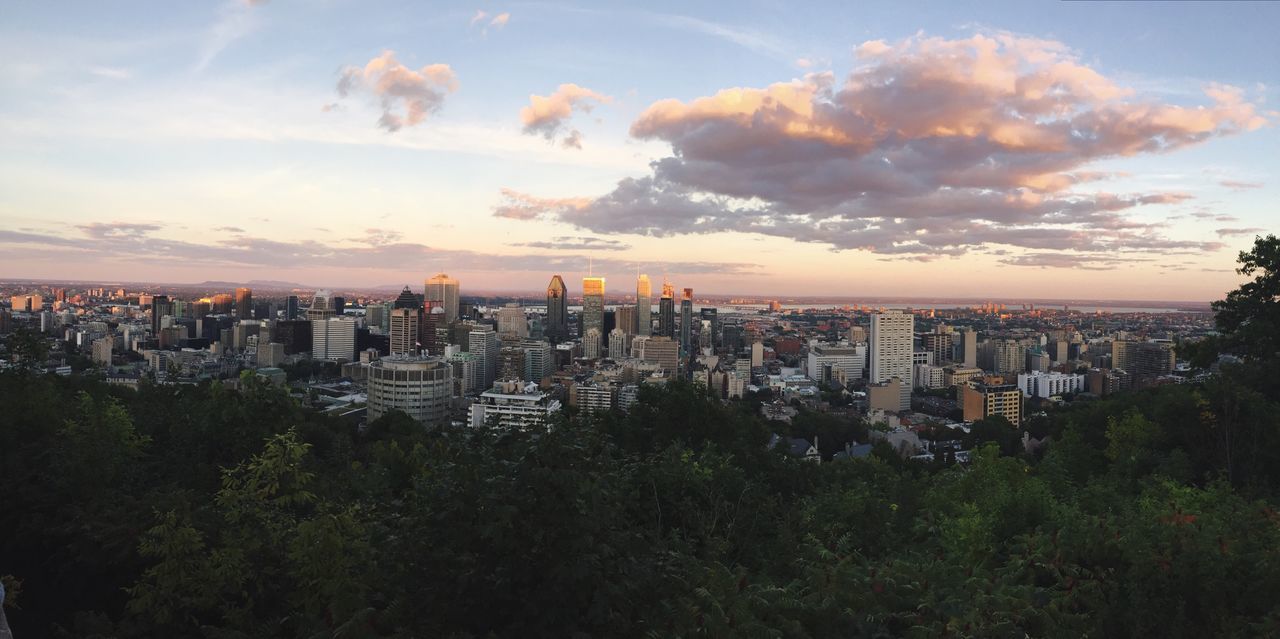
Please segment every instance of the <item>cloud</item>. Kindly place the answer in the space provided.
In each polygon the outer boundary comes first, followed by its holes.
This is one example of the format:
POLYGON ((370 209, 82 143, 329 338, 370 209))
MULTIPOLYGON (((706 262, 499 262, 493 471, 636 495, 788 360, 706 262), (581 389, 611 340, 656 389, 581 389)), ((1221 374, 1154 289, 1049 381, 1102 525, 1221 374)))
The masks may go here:
MULTIPOLYGON (((156 236, 159 225, 142 223, 82 224, 83 236, 77 237, 55 232, 29 232, 0 230, 0 252, 18 259, 61 263, 80 262, 102 269, 117 263, 131 263, 142 259, 163 269, 166 265, 226 268, 246 267, 276 269, 328 267, 339 261, 351 269, 382 270, 405 264, 449 263, 451 270, 504 272, 517 271, 551 272, 576 270, 588 262, 589 256, 564 252, 499 254, 494 252, 444 249, 400 240, 398 234, 378 229, 366 229, 367 238, 358 242, 366 246, 336 246, 314 241, 287 241, 241 236, 205 244, 156 236)), ((751 263, 686 261, 665 264, 666 271, 675 274, 751 274, 759 272, 760 266, 751 263)), ((629 271, 634 265, 634 261, 596 257, 593 262, 599 271, 629 271)))
POLYGON ((478 23, 482 22, 487 16, 487 12, 483 10, 477 10, 469 22, 469 26, 473 27, 478 23))
POLYGON ((202 71, 224 50, 233 42, 247 36, 257 30, 260 25, 259 11, 255 8, 266 4, 266 0, 230 0, 219 6, 218 17, 206 36, 201 48, 199 57, 195 67, 195 71, 202 71))
POLYGON ((1219 185, 1232 190, 1238 191, 1263 188, 1264 184, 1257 182, 1248 182, 1232 180, 1222 180, 1219 185))
POLYGON ((97 239, 139 238, 164 228, 161 224, 147 223, 124 223, 120 222, 106 223, 95 223, 76 226, 88 236, 97 239))
MULTIPOLYGON (((612 98, 598 92, 570 83, 559 85, 555 92, 548 96, 530 95, 530 104, 521 109, 520 118, 525 134, 540 134, 548 140, 553 140, 567 128, 567 124, 575 111, 590 112, 597 104, 610 102, 612 98)), ((566 147, 581 149, 581 133, 575 129, 568 132, 562 143, 566 147)))
POLYGON ((510 244, 510 246, 559 250, 629 250, 631 246, 621 241, 585 236, 558 236, 549 241, 534 241, 510 244))
POLYGON ((239 227, 233 226, 221 226, 214 229, 216 230, 225 232, 238 233, 243 233, 246 231, 244 229, 239 227))
POLYGON ((128 80, 132 78, 133 74, 132 70, 126 68, 103 66, 90 66, 87 69, 90 74, 100 77, 115 80, 128 80))
MULTIPOLYGON (((1265 122, 1240 90, 1216 84, 1205 88, 1206 106, 1165 105, 1119 85, 1083 63, 1062 43, 997 33, 956 40, 919 36, 896 43, 868 42, 857 47, 858 67, 840 82, 829 72, 759 88, 732 88, 688 101, 668 99, 652 103, 631 125, 634 139, 669 143, 672 155, 653 161, 650 175, 623 178, 610 193, 594 198, 550 198, 506 191, 494 214, 519 219, 551 219, 598 233, 633 233, 660 237, 691 233, 746 232, 893 255, 958 255, 991 244, 1038 251, 1204 251, 1222 248, 1219 242, 1169 240, 1161 235, 1162 225, 1143 222, 1131 215, 1136 208, 1188 202, 1192 196, 1176 192, 1112 193, 1095 184, 1115 176, 1089 169, 1100 160, 1170 152, 1214 138, 1254 130, 1265 122)), ((562 116, 572 110, 561 104, 556 112, 562 116)))
POLYGON ((478 24, 482 25, 481 31, 482 35, 487 35, 488 29, 492 28, 500 30, 508 24, 511 16, 509 12, 504 12, 493 15, 490 19, 490 14, 483 10, 478 10, 473 15, 469 22, 469 28, 473 28, 478 24))
POLYGON ((1079 255, 1060 253, 1029 253, 1002 259, 999 262, 1009 265, 1048 268, 1067 268, 1085 270, 1110 270, 1121 264, 1139 262, 1151 262, 1152 258, 1122 258, 1093 255, 1079 255))
POLYGON ((377 124, 390 132, 395 132, 405 126, 413 126, 421 123, 430 115, 439 111, 447 94, 456 90, 458 85, 455 74, 447 64, 435 64, 427 65, 416 71, 409 69, 396 60, 394 52, 387 50, 367 63, 363 68, 352 66, 344 68, 337 84, 337 93, 344 98, 358 91, 367 92, 379 100, 382 112, 377 124))
POLYGON ((1266 229, 1254 227, 1250 227, 1246 228, 1220 228, 1215 230, 1216 234, 1220 237, 1247 235, 1259 234, 1265 232, 1266 229))
POLYGON ((500 29, 506 26, 510 19, 510 13, 504 12, 496 15, 488 24, 488 26, 500 29))

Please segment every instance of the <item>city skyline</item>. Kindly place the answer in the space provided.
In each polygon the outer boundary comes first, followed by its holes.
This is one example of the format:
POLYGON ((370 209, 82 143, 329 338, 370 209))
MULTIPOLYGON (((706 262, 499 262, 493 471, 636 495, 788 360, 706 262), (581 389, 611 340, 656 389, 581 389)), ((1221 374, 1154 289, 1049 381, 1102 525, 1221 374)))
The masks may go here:
POLYGON ((1234 254, 1274 227, 1279 114, 1267 94, 1276 83, 1280 47, 1268 32, 1280 9, 1265 2, 1226 12, 1212 5, 1001 4, 905 11, 892 5, 808 7, 803 13, 753 4, 730 16, 670 4, 610 13, 586 5, 513 3, 365 13, 345 2, 315 6, 275 1, 166 8, 78 5, 72 12, 36 5, 15 7, 3 33, 4 141, 0 142, 0 278, 124 281, 285 280, 323 288, 396 287, 443 271, 463 281, 463 291, 542 290, 553 273, 577 281, 588 274, 630 282, 637 270, 718 295, 1186 300, 1214 300, 1244 280, 1231 269, 1234 254))

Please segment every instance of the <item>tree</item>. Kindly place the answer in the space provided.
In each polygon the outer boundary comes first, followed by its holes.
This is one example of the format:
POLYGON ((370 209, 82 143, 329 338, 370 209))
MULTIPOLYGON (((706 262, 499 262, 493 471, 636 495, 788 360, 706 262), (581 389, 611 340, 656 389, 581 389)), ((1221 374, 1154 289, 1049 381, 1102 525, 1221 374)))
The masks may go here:
POLYGON ((1212 303, 1217 326, 1222 333, 1219 345, 1223 350, 1257 360, 1275 360, 1280 357, 1280 238, 1274 235, 1256 238, 1253 249, 1239 253, 1237 273, 1255 278, 1227 294, 1226 299, 1212 303))

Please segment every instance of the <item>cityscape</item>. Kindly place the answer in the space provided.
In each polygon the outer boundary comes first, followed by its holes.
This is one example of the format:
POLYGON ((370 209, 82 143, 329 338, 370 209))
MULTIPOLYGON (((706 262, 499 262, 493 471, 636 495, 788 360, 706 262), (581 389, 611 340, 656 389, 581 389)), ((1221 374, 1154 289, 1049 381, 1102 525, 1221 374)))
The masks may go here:
MULTIPOLYGON (((112 384, 136 388, 140 383, 193 384, 217 380, 234 384, 246 371, 289 389, 299 400, 327 413, 369 421, 398 410, 431 427, 453 422, 527 428, 548 425, 563 406, 586 412, 629 409, 641 388, 682 380, 701 385, 711 397, 727 401, 767 393, 776 399, 760 408, 765 417, 786 416, 793 400, 810 409, 866 417, 904 434, 925 424, 962 426, 997 412, 1017 427, 1030 412, 1082 396, 1102 397, 1122 390, 1196 381, 1204 373, 1177 359, 1175 344, 1202 339, 1216 330, 1209 309, 1076 307, 987 302, 938 308, 891 308, 852 304, 811 306, 699 299, 692 290, 640 274, 621 292, 609 288, 604 277, 585 277, 572 292, 561 275, 551 275, 543 299, 472 296, 458 279, 441 272, 392 296, 240 287, 225 292, 148 289, 5 286, 10 308, 0 312, 0 333, 24 328, 50 342, 47 370, 58 374, 96 373, 112 384)), ((929 458, 933 442, 913 440, 907 452, 929 458)))
POLYGON ((218 0, 207 3, 72 3, 13 3, 0 21, 0 509, 0 638, 827 637, 1280 637, 1280 125, 1280 2, 980 2, 649 3, 218 0))

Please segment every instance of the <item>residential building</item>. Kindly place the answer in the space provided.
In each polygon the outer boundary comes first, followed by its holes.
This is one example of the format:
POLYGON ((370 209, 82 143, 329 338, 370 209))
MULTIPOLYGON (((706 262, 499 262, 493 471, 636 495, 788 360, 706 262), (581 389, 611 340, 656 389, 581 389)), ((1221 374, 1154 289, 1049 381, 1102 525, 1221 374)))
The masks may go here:
POLYGON ((1086 381, 1085 376, 1080 374, 1066 374, 1059 372, 1032 372, 1030 373, 1020 373, 1017 377, 1017 385, 1025 397, 1032 397, 1047 398, 1067 394, 1079 393, 1085 391, 1086 381))
POLYGON ((971 382, 970 384, 960 387, 964 417, 965 421, 975 421, 995 415, 1002 415, 1014 426, 1020 426, 1023 415, 1023 394, 1016 384, 1000 383, 971 382))
POLYGON ((910 399, 913 359, 914 315, 896 309, 872 314, 869 337, 870 382, 874 384, 883 383, 895 377, 904 382, 899 385, 900 394, 898 411, 906 411, 910 409, 910 399))
POLYGON ((394 355, 401 354, 412 354, 418 351, 420 311, 415 307, 413 308, 395 308, 391 311, 389 336, 390 342, 390 354, 394 355))
POLYGON ((560 402, 554 399, 548 394, 540 391, 536 383, 521 384, 500 382, 481 394, 469 408, 469 423, 473 428, 487 425, 524 430, 545 429, 561 408, 560 402))

